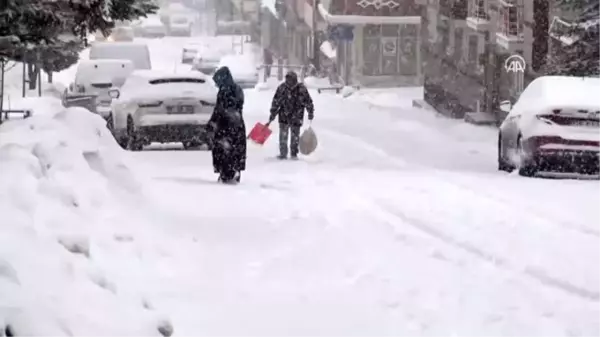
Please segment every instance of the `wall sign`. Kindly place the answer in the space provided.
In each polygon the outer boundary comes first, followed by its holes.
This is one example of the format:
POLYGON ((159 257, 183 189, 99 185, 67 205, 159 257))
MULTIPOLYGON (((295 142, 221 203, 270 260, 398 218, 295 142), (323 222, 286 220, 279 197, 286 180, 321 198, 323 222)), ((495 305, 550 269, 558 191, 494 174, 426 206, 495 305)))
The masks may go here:
POLYGON ((400 0, 358 0, 357 5, 363 8, 368 8, 366 7, 372 6, 377 10, 378 10, 384 7, 387 7, 391 9, 394 9, 400 6, 399 1, 400 0))

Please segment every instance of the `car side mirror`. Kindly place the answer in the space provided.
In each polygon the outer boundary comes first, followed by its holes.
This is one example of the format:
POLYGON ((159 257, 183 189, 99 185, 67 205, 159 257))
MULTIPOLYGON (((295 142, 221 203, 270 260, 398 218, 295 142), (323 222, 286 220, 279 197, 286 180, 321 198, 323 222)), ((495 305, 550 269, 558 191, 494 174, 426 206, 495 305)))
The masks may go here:
POLYGON ((113 89, 115 88, 108 90, 109 97, 111 97, 113 99, 118 99, 120 96, 120 91, 117 89, 113 89))
POLYGON ((73 92, 74 90, 74 84, 72 83, 70 83, 68 87, 69 91, 73 92))
POLYGON ((499 107, 501 111, 509 113, 510 112, 512 108, 512 104, 510 101, 506 100, 501 102, 500 103, 499 107))

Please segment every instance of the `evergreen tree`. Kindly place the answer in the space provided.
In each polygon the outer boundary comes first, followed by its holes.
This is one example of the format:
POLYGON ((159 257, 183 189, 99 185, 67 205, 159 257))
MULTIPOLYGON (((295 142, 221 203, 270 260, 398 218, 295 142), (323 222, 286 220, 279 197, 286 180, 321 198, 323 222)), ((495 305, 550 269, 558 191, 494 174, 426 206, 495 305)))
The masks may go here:
POLYGON ((556 0, 558 7, 568 12, 575 13, 577 17, 573 24, 573 28, 569 37, 573 43, 566 44, 557 56, 550 58, 549 63, 549 69, 552 74, 556 74, 578 76, 596 76, 600 75, 600 38, 599 34, 600 22, 600 1, 596 0, 556 0))
POLYGON ((117 20, 133 20, 156 12, 158 8, 151 0, 2 0, 0 6, 0 58, 37 64, 47 71, 59 71, 67 68, 77 62, 79 52, 86 46, 88 34, 100 31, 107 36, 117 20))

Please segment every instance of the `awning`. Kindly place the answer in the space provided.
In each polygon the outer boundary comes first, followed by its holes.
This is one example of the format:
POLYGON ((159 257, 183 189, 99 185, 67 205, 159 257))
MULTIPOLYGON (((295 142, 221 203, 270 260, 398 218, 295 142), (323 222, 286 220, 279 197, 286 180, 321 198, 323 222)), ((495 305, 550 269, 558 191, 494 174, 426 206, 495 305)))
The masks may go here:
POLYGON ((319 12, 326 22, 330 24, 348 24, 352 25, 367 24, 421 24, 421 16, 372 16, 350 15, 331 15, 321 3, 318 7, 319 12))

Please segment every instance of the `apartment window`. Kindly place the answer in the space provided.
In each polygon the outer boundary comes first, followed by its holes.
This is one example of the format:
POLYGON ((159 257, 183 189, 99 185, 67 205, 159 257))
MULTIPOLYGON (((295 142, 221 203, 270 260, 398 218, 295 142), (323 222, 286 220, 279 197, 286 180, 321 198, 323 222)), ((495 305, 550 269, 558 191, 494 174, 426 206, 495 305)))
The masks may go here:
POLYGON ((523 4, 522 0, 501 0, 499 7, 499 32, 505 36, 510 37, 523 37, 524 18, 523 17, 523 4))
POLYGON ((479 38, 478 36, 473 34, 469 36, 468 43, 468 60, 469 64, 476 65, 478 64, 479 52, 479 38))
POLYGON ((366 25, 364 29, 363 48, 364 74, 368 76, 393 75, 415 75, 417 70, 417 47, 418 31, 416 25, 366 25))
POLYGON ((470 16, 471 16, 478 19, 486 20, 490 20, 490 18, 488 14, 488 6, 487 1, 489 0, 471 0, 471 5, 470 16))

